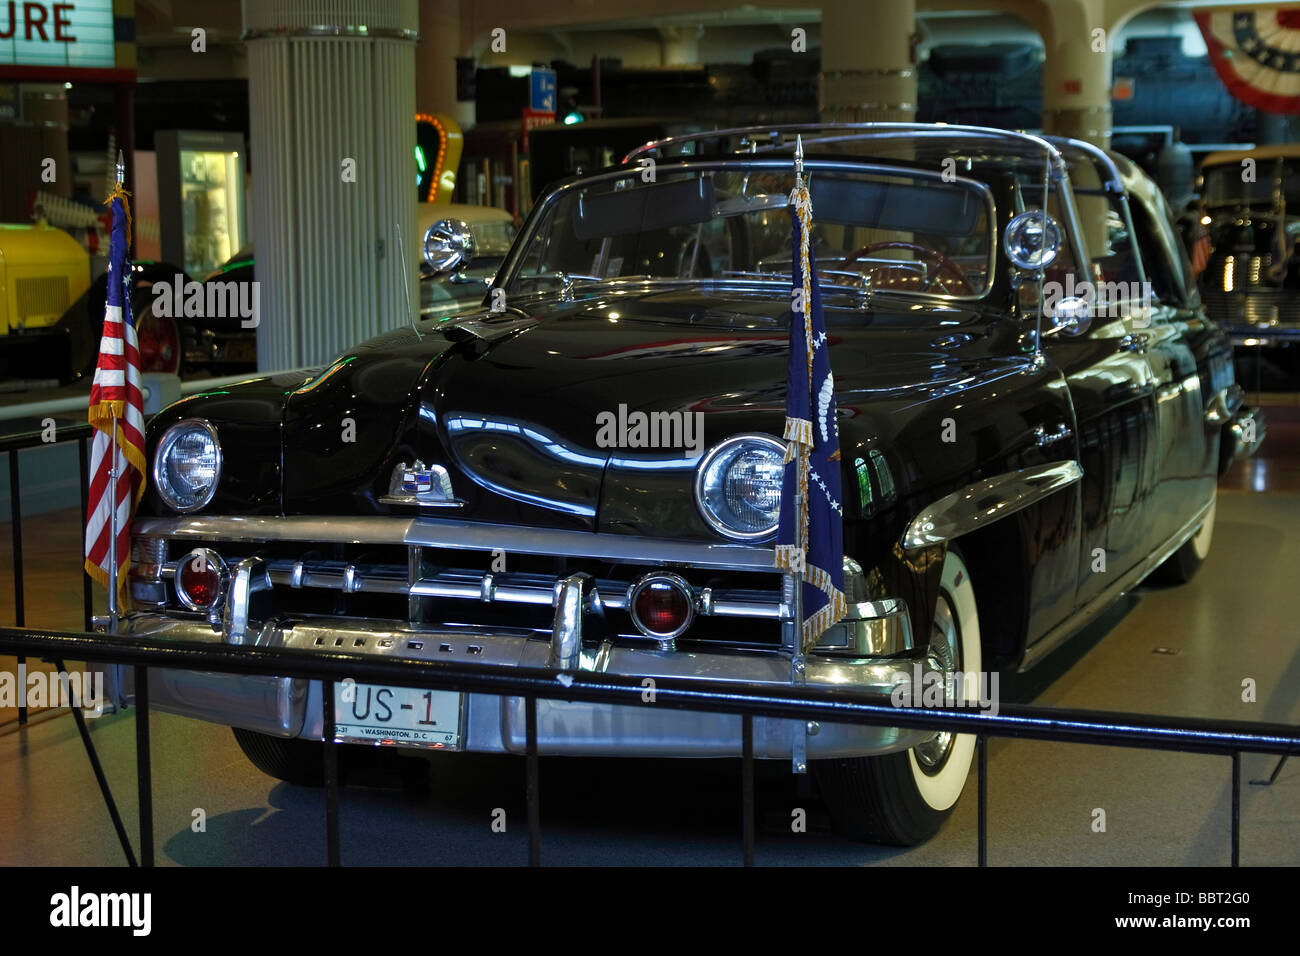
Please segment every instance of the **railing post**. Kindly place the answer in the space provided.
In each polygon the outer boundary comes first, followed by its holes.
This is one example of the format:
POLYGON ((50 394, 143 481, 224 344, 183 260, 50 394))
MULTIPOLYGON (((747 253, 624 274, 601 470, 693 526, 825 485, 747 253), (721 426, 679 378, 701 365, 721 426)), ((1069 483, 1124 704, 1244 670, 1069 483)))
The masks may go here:
POLYGON ((143 867, 154 867, 154 839, 151 776, 150 719, 149 703, 148 668, 138 664, 134 669, 135 677, 135 704, 136 708, 135 723, 136 734, 140 844, 140 862, 143 867))
POLYGON ((525 698, 526 738, 526 797, 529 834, 529 866, 540 866, 540 812, 539 771, 537 747, 537 702, 535 697, 531 695, 525 698))
POLYGON ((337 746, 334 741, 335 733, 335 713, 334 680, 322 680, 323 747, 323 772, 326 801, 327 866, 340 867, 339 808, 339 782, 337 746))
MULTIPOLYGON (((80 505, 82 537, 84 537, 88 515, 89 475, 89 439, 83 437, 78 441, 80 476, 80 505)), ((84 562, 80 562, 81 567, 83 608, 83 626, 85 631, 89 632, 93 630, 93 605, 92 580, 84 566, 84 562)))
POLYGON ((749 867, 754 865, 755 848, 755 799, 753 729, 753 716, 745 713, 742 717, 742 818, 744 857, 744 865, 749 867))
MULTIPOLYGON (((110 788, 89 733, 84 716, 79 706, 71 706, 71 711, 98 785, 100 789, 120 844, 131 868, 138 865, 110 788)), ((66 675, 66 667, 63 659, 56 659, 55 664, 60 675, 66 675)))
POLYGON ((977 739, 977 795, 978 867, 985 867, 987 863, 987 737, 981 734, 977 739))
POLYGON ((1232 791, 1231 814, 1231 867, 1239 867, 1240 845, 1240 798, 1241 788, 1240 784, 1241 756, 1240 752, 1234 751, 1232 755, 1232 791))
MULTIPOLYGON (((11 448, 8 453, 10 496, 11 528, 15 614, 15 626, 25 627, 25 614, 24 593, 21 500, 18 448, 11 448)), ((26 724, 28 719, 25 690, 20 690, 18 697, 18 724, 26 724)), ((17 663, 20 674, 26 662, 26 656, 17 656, 17 663)))

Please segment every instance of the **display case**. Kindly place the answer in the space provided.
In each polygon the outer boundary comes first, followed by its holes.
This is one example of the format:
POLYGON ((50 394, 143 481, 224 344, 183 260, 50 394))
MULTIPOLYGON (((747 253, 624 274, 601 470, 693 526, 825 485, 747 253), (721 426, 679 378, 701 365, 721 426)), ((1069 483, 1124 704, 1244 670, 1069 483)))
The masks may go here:
POLYGON ((246 217, 244 140, 240 134, 234 133, 167 130, 156 133, 158 194, 163 259, 180 265, 192 276, 204 276, 229 260, 248 244, 250 233, 246 217))

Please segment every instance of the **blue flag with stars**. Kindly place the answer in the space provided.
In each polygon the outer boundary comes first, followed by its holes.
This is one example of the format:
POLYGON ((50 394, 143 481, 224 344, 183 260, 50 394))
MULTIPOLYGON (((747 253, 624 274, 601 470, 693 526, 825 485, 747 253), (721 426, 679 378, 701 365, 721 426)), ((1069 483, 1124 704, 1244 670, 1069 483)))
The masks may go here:
POLYGON ((801 177, 790 198, 793 209, 793 280, 785 438, 787 443, 776 551, 776 565, 799 575, 802 599, 801 648, 804 653, 813 647, 824 632, 846 615, 843 576, 842 482, 833 380, 815 260, 809 236, 812 209, 809 192, 801 177))

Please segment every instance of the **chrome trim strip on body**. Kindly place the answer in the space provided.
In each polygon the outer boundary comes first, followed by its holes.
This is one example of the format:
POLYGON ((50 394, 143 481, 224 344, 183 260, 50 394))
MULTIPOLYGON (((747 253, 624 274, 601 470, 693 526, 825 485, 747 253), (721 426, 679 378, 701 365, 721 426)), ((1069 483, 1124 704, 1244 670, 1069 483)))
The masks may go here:
POLYGON ((140 536, 161 536, 179 540, 221 540, 251 542, 288 542, 362 544, 385 544, 482 551, 504 550, 521 554, 583 557, 636 563, 641 565, 672 564, 726 570, 782 572, 775 567, 773 548, 738 543, 671 541, 640 536, 491 524, 468 524, 437 519, 388 516, 299 516, 279 517, 198 516, 166 518, 140 518, 133 523, 133 533, 140 536))
POLYGON ((916 515, 904 531, 901 542, 905 551, 914 551, 944 543, 1030 506, 1051 494, 1079 482, 1083 476, 1083 469, 1077 461, 1064 460, 997 475, 963 487, 940 499, 916 515))
POLYGON ((1017 670, 1023 672, 1040 662, 1047 654, 1079 631, 1100 613, 1108 608, 1125 593, 1137 585, 1197 532, 1213 504, 1213 500, 1200 508, 1195 516, 1159 548, 1148 554, 1146 558, 1113 584, 1099 593, 1085 605, 1026 649, 1023 659, 1017 670))

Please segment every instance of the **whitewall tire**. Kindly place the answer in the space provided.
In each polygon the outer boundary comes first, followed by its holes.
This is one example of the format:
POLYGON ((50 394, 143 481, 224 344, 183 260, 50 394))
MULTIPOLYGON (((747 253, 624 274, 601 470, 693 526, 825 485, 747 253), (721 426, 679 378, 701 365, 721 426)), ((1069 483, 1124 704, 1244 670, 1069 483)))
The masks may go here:
MULTIPOLYGON (((811 768, 837 830, 852 838, 896 845, 915 845, 932 836, 952 812, 965 786, 975 751, 975 735, 940 733, 905 752, 879 756, 813 761, 811 768)), ((944 561, 929 648, 946 671, 979 675, 982 667, 978 613, 970 573, 959 553, 950 547, 944 561)), ((958 679, 952 687, 958 699, 977 698, 980 687, 958 679)))

